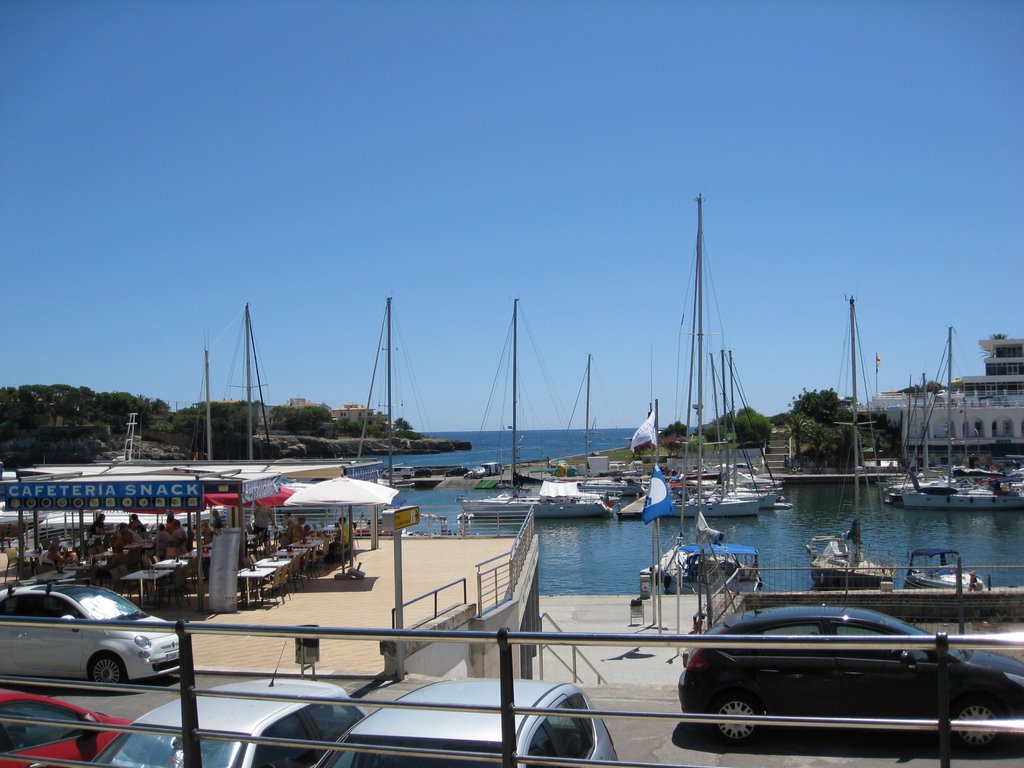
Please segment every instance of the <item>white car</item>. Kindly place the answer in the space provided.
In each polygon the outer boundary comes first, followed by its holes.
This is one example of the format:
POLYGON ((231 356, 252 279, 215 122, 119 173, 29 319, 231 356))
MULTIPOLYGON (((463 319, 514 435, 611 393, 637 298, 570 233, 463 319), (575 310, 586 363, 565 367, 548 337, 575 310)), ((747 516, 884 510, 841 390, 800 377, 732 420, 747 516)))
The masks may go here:
MULTIPOLYGON (((357 723, 341 740, 340 744, 369 749, 387 749, 395 753, 387 755, 358 751, 342 751, 327 755, 319 768, 488 768, 499 764, 501 751, 501 723, 499 714, 438 709, 380 708, 357 723), (468 754, 458 758, 441 755, 402 754, 401 750, 443 750, 468 754)), ((601 718, 577 717, 562 713, 566 710, 593 710, 593 705, 584 692, 573 684, 518 679, 514 684, 514 701, 517 706, 549 710, 544 714, 516 715, 516 753, 523 756, 612 761, 618 760, 611 736, 601 718)), ((497 707, 500 702, 500 683, 495 678, 433 682, 401 697, 403 703, 497 707)))
MULTIPOLYGON (((306 703, 248 698, 242 699, 203 695, 196 698, 200 729, 224 731, 255 737, 331 742, 337 740, 355 723, 364 717, 364 711, 354 704, 336 701, 306 703)), ((288 766, 292 768, 311 766, 324 755, 324 751, 311 745, 298 747, 251 743, 239 740, 207 738, 201 740, 200 752, 204 768, 265 768, 269 766, 288 766)), ((138 733, 119 734, 93 761, 109 765, 148 768, 154 766, 181 766, 184 758, 181 737, 176 734, 138 733)), ((308 698, 349 700, 345 689, 326 682, 280 678, 242 681, 222 685, 210 690, 261 696, 299 696, 308 698)), ((171 701, 136 719, 134 725, 181 727, 181 706, 179 701, 171 701)))
POLYGON ((86 678, 95 682, 119 683, 176 672, 179 667, 179 641, 174 631, 165 633, 144 628, 137 631, 126 629, 84 630, 81 625, 86 622, 107 620, 170 623, 146 613, 122 596, 110 590, 83 584, 36 584, 23 586, 10 586, 0 591, 0 619, 15 625, 0 626, 0 674, 71 678, 86 678), (58 628, 38 627, 20 621, 29 618, 64 619, 67 625, 58 628))

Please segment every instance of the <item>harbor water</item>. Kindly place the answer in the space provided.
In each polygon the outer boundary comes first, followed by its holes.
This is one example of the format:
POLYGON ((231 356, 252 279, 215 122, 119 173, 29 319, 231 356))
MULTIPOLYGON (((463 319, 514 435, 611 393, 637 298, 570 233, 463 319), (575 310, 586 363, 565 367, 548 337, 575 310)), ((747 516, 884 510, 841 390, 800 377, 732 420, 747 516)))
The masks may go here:
MULTIPOLYGON (((913 548, 949 546, 958 549, 965 567, 975 571, 992 586, 1024 585, 1024 570, 1009 568, 1024 564, 1020 549, 1024 540, 1024 512, 997 512, 908 510, 883 503, 877 485, 861 489, 859 508, 860 528, 865 555, 876 561, 904 567, 913 548)), ((665 518, 647 526, 639 519, 598 518, 536 521, 540 544, 541 594, 636 594, 639 590, 639 571, 651 564, 654 552, 665 551, 680 533, 679 519, 665 518), (660 540, 652 541, 660 526, 660 540)), ((712 519, 708 523, 725 534, 725 541, 757 547, 767 589, 810 588, 810 572, 778 573, 771 569, 806 568, 809 564, 806 545, 814 535, 848 533, 856 515, 852 487, 836 484, 789 485, 783 491, 792 508, 762 511, 755 517, 712 519)), ((402 490, 395 502, 420 506, 425 520, 409 533, 440 533, 442 520, 452 531, 458 531, 459 496, 488 497, 497 492, 442 488, 430 490, 402 490)), ((495 452, 502 438, 511 441, 502 433, 480 433, 491 438, 488 445, 479 447, 476 434, 460 433, 475 444, 473 452, 396 458, 396 464, 425 465, 474 464, 498 459, 495 452)), ((533 443, 541 453, 523 449, 524 460, 582 454, 582 431, 525 434, 524 447, 533 443)), ((592 450, 624 447, 633 431, 615 430, 603 434, 605 440, 592 442, 592 450)), ((687 518, 683 539, 694 541, 693 521, 687 518)), ((902 571, 897 571, 896 586, 902 585, 902 571)))

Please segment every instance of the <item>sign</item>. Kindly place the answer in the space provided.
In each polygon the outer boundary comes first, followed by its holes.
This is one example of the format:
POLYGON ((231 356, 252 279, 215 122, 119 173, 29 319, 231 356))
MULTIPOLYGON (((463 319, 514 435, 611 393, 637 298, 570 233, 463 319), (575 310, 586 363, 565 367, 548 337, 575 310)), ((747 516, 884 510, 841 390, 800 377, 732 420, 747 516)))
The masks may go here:
POLYGON ((396 509, 393 513, 394 517, 393 530, 400 530, 420 523, 420 506, 409 506, 396 509))
POLYGON ((53 510, 76 509, 151 509, 155 511, 179 509, 199 509, 202 503, 202 484, 193 480, 145 480, 131 481, 76 480, 72 481, 14 482, 6 484, 8 509, 28 509, 53 510))

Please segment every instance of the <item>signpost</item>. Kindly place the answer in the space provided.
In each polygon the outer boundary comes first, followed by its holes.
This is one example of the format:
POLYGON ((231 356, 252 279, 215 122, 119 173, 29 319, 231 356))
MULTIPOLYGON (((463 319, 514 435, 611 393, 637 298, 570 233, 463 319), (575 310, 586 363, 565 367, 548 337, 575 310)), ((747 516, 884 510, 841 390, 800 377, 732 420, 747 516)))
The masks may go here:
MULTIPOLYGON (((394 544, 395 604, 395 629, 404 629, 402 566, 402 536, 401 531, 420 522, 420 506, 407 506, 383 512, 384 527, 391 530, 394 544)), ((397 681, 403 680, 405 675, 404 664, 404 648, 403 643, 399 641, 396 645, 396 673, 397 681)))

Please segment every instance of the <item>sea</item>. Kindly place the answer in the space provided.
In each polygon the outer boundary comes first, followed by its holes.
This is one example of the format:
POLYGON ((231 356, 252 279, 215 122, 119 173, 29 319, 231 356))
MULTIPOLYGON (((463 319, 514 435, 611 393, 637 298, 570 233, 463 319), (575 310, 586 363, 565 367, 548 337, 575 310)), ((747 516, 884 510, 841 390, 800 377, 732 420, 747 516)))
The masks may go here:
MULTIPOLYGON (((815 534, 847 534, 858 516, 865 554, 874 561, 906 566, 911 550, 924 547, 954 547, 959 551, 965 568, 976 571, 991 586, 1024 586, 1024 512, 943 511, 911 510, 883 503, 880 486, 862 487, 856 509, 850 484, 787 484, 783 490, 790 508, 762 511, 755 517, 711 519, 708 523, 723 533, 725 541, 757 547, 767 590, 811 588, 809 571, 789 571, 810 565, 805 546, 815 534)), ((682 531, 675 517, 646 525, 640 519, 611 517, 603 519, 537 520, 540 549, 540 591, 546 595, 638 595, 641 571, 680 536, 689 543, 695 539, 692 520, 688 518, 682 531)), ((473 450, 451 453, 394 457, 395 465, 476 465, 484 461, 510 461, 511 432, 453 432, 435 436, 471 441, 473 450)), ((428 490, 402 489, 395 503, 419 505, 426 521, 408 533, 439 533, 442 518, 452 530, 458 530, 459 496, 486 497, 497 492, 439 488, 428 490)), ((584 453, 583 430, 562 431, 528 431, 521 434, 520 458, 524 461, 578 457, 584 453)), ((590 450, 601 451, 628 446, 633 429, 597 431, 590 434, 590 450)), ((901 572, 897 570, 896 587, 901 585, 901 572)))

